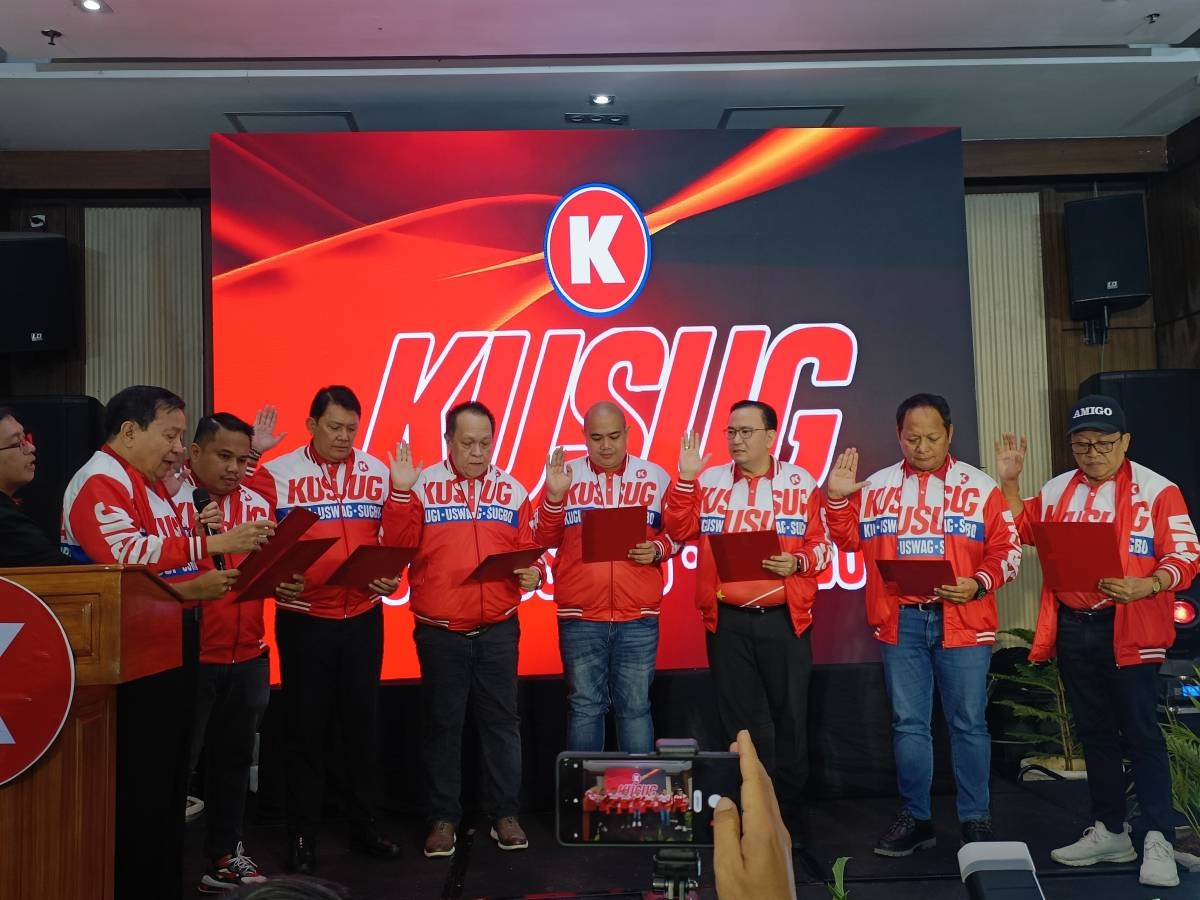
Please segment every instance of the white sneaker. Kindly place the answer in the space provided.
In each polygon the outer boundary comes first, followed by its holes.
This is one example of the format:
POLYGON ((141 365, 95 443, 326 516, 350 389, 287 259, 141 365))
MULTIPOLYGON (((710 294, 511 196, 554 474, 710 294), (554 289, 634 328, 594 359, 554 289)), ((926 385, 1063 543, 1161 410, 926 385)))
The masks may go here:
POLYGON ((1130 839, 1128 824, 1120 835, 1115 835, 1108 831, 1102 822, 1096 821, 1093 826, 1086 829, 1082 837, 1074 843, 1051 851, 1051 858, 1060 864, 1079 867, 1092 865, 1099 862, 1130 862, 1136 860, 1137 854, 1130 839))
POLYGON ((1180 883, 1172 844, 1168 842, 1162 833, 1157 831, 1149 831, 1145 838, 1143 848, 1143 858, 1138 881, 1144 885, 1166 887, 1174 887, 1180 883))

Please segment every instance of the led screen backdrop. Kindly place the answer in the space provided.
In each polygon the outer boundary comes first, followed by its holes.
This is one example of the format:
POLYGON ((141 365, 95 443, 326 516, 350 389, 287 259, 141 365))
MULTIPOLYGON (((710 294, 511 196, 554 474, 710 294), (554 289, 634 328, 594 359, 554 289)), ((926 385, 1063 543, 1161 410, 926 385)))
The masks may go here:
MULTIPOLYGON (((631 426, 629 448, 674 472, 680 434, 691 425, 702 433, 715 465, 728 460, 723 431, 730 403, 751 396, 769 401, 780 413, 778 453, 824 477, 836 447, 859 446, 867 471, 898 458, 893 412, 902 398, 921 389, 944 393, 955 410, 957 454, 977 459, 960 140, 955 130, 786 129, 761 132, 488 132, 214 136, 212 143, 213 352, 216 407, 250 418, 263 402, 279 406, 288 449, 307 439, 303 423, 313 391, 327 383, 348 383, 365 404, 358 446, 382 458, 404 434, 427 464, 443 457, 442 414, 459 399, 479 398, 498 415, 495 461, 537 492, 546 455, 556 444, 582 455, 581 414, 591 402, 610 397, 624 408, 631 426)), ((878 658, 863 615, 860 561, 843 555, 825 575, 815 614, 814 651, 817 662, 851 662, 878 658)), ((706 665, 701 625, 692 601, 694 549, 669 564, 658 664, 676 669, 706 665)), ((550 584, 521 605, 523 674, 560 672, 550 584)), ((417 676, 404 585, 387 610, 385 678, 417 676)))

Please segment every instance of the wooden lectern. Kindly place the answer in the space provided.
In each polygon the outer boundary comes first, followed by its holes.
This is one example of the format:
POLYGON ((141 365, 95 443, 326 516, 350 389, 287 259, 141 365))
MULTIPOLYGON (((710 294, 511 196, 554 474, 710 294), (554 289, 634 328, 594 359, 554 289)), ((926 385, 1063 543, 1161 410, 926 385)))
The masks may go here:
POLYGON ((113 900, 115 820, 116 686, 181 665, 181 609, 179 596, 143 566, 74 566, 62 567, 0 569, 0 574, 32 591, 50 607, 63 626, 74 655, 77 682, 71 709, 57 741, 31 769, 0 789, 0 900, 113 900))

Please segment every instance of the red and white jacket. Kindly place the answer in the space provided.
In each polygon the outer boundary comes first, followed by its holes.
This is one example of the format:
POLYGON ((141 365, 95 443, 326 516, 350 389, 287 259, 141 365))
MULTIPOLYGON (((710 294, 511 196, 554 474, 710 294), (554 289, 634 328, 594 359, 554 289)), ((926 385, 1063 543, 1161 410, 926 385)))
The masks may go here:
POLYGON ((639 506, 646 507, 646 539, 657 546, 660 559, 666 560, 682 548, 663 531, 662 512, 670 478, 659 465, 628 455, 618 470, 607 472, 596 468, 587 456, 568 462, 573 484, 563 502, 555 505, 545 499, 534 518, 544 527, 547 544, 559 547, 554 562, 554 596, 560 618, 618 622, 659 615, 664 584, 661 564, 643 565, 629 561, 586 563, 582 561, 582 514, 589 509, 639 506))
POLYGON ((61 538, 62 549, 78 564, 100 564, 144 565, 165 579, 187 580, 199 574, 198 564, 207 554, 206 536, 193 534, 191 502, 180 504, 168 496, 162 481, 152 482, 105 445, 95 452, 71 479, 64 493, 61 538))
MULTIPOLYGON (((263 599, 236 601, 231 593, 202 603, 200 643, 200 661, 204 663, 225 664, 239 663, 261 656, 267 648, 264 639, 263 599)), ((243 485, 226 495, 212 497, 221 509, 223 520, 220 530, 224 532, 246 522, 274 518, 274 510, 265 497, 243 485)), ((177 508, 188 508, 192 530, 200 531, 192 498, 195 485, 194 475, 185 468, 185 482, 174 498, 177 508)), ((249 554, 225 554, 226 569, 237 569, 249 554)), ((214 569, 214 559, 210 556, 202 559, 199 564, 201 571, 214 569)))
POLYGON ((379 603, 379 598, 359 588, 325 585, 326 581, 358 546, 374 544, 402 545, 384 537, 382 526, 390 482, 390 473, 385 463, 357 449, 342 463, 334 463, 320 459, 310 443, 278 458, 262 464, 246 480, 245 485, 265 498, 281 522, 294 508, 306 508, 320 518, 305 534, 305 539, 334 538, 339 539, 305 574, 306 587, 299 599, 304 606, 295 606, 276 600, 277 608, 324 618, 349 618, 366 612, 379 603))
POLYGON ((699 539, 696 604, 709 631, 717 630, 717 602, 741 606, 787 605, 796 635, 804 632, 812 623, 811 607, 817 591, 815 576, 829 565, 831 553, 818 487, 812 476, 800 466, 772 459, 769 471, 761 477, 745 478, 734 464, 706 469, 693 481, 677 480, 668 491, 665 519, 666 531, 679 541, 699 539), (770 530, 777 531, 783 551, 792 553, 798 560, 798 572, 784 579, 770 578, 751 582, 721 583, 709 544, 710 534, 770 530))
POLYGON ((899 605, 937 600, 933 597, 901 597, 888 587, 875 564, 877 560, 908 559, 948 559, 959 577, 972 577, 988 592, 982 599, 943 605, 943 646, 949 648, 995 643, 998 620, 994 590, 1016 578, 1023 552, 1013 518, 995 481, 978 469, 949 457, 938 472, 918 472, 902 461, 868 476, 869 486, 847 499, 824 499, 831 539, 844 552, 862 552, 867 572, 866 600, 868 620, 880 642, 897 644, 899 605))
POLYGON ((424 469, 410 491, 392 491, 384 526, 396 545, 419 548, 409 567, 410 607, 417 622, 456 631, 466 631, 507 620, 517 611, 522 593, 516 577, 502 582, 466 582, 471 572, 490 554, 547 545, 545 532, 535 535, 527 490, 508 473, 492 465, 479 479, 460 476, 449 459, 424 469))
MULTIPOLYGON (((1200 543, 1180 490, 1172 482, 1142 465, 1127 460, 1112 478, 1093 487, 1080 469, 1063 473, 1050 480, 1036 497, 1024 501, 1024 509, 1018 521, 1022 540, 1032 545, 1032 522, 1114 522, 1120 534, 1129 538, 1121 546, 1125 577, 1148 577, 1160 569, 1171 574, 1170 582, 1155 596, 1116 605, 1114 627, 1114 657, 1118 666, 1163 662, 1176 637, 1173 615, 1175 591, 1188 587, 1200 568, 1200 543)), ((1054 656, 1057 637, 1057 604, 1096 610, 1112 603, 1103 593, 1058 595, 1043 587, 1031 661, 1044 661, 1054 656)))

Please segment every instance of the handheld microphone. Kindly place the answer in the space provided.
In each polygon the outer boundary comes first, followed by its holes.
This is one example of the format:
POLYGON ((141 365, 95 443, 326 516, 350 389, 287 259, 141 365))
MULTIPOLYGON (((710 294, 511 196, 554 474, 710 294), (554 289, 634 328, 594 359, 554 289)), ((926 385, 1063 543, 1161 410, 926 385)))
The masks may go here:
MULTIPOLYGON (((212 500, 208 492, 204 488, 196 487, 193 492, 193 502, 198 515, 212 500)), ((213 554, 214 567, 218 570, 225 570, 225 562, 223 554, 213 554)), ((206 533, 211 536, 219 532, 208 526, 205 526, 206 533)))

